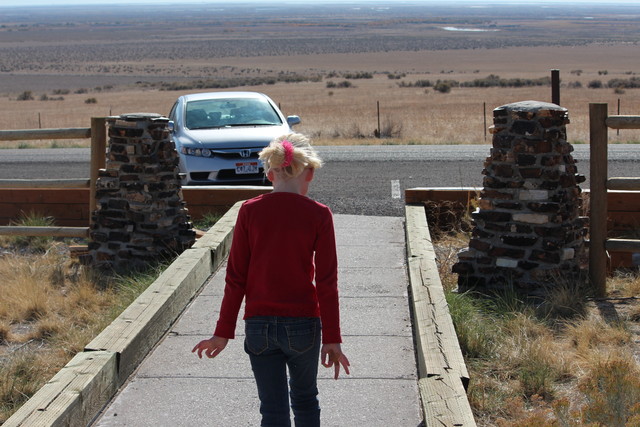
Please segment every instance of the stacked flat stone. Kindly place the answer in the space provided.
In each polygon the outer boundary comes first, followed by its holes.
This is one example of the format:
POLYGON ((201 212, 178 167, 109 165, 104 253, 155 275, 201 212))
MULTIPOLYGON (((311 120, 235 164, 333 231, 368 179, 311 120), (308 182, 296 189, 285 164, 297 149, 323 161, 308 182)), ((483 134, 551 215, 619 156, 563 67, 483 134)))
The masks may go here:
POLYGON ((453 267, 453 272, 458 273, 459 291, 475 290, 488 293, 510 289, 529 296, 544 296, 562 281, 582 281, 587 267, 584 239, 587 229, 587 220, 579 215, 581 204, 579 184, 586 179, 577 172, 576 162, 571 155, 573 148, 567 141, 566 126, 569 122, 567 110, 554 104, 532 101, 525 101, 502 106, 494 110, 494 124, 490 130, 493 135, 492 148, 485 162, 483 185, 478 208, 472 215, 474 227, 468 249, 458 254, 458 261, 453 267))
POLYGON ((91 240, 88 253, 83 261, 100 269, 107 269, 119 272, 143 268, 149 264, 175 256, 191 246, 195 240, 195 234, 182 197, 181 184, 178 168, 178 156, 168 128, 168 119, 157 114, 137 113, 108 118, 108 144, 106 168, 99 171, 99 177, 96 184, 97 209, 92 213, 91 240))

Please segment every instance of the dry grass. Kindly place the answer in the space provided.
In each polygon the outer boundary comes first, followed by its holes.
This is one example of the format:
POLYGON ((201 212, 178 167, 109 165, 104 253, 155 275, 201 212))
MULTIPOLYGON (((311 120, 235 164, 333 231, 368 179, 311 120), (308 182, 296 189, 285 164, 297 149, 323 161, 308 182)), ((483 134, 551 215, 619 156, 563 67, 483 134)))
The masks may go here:
MULTIPOLYGON (((488 143, 492 140, 487 128, 492 125, 492 109, 508 103, 530 99, 549 100, 549 87, 510 89, 455 88, 448 94, 437 93, 432 89, 400 88, 383 76, 372 79, 359 81, 357 87, 327 91, 322 83, 298 83, 293 91, 290 84, 282 84, 266 87, 237 88, 263 91, 280 103, 285 114, 297 114, 304 120, 296 129, 311 136, 318 145, 403 144, 471 144, 488 143), (373 136, 378 126, 377 107, 379 100, 381 128, 394 128, 395 137, 378 139, 373 136)), ((167 114, 179 93, 153 90, 147 91, 133 91, 106 93, 98 96, 99 104, 86 106, 79 95, 70 96, 64 101, 14 101, 0 98, 0 108, 7 112, 0 118, 0 129, 20 129, 58 127, 89 127, 91 117, 107 116, 139 111, 146 111, 167 114), (40 122, 34 111, 41 112, 40 122)), ((569 140, 573 143, 584 143, 589 141, 588 116, 588 102, 608 102, 611 107, 617 104, 617 96, 609 89, 582 89, 565 89, 563 106, 569 109, 572 122, 568 127, 569 140)), ((628 90, 621 102, 626 112, 640 113, 640 89, 628 90)), ((28 146, 89 146, 89 140, 57 141, 27 142, 28 146)), ((640 142, 640 130, 622 130, 619 136, 611 132, 611 142, 640 142)), ((3 142, 2 147, 20 147, 24 142, 3 142)))
MULTIPOLYGON (((634 356, 640 353, 635 343, 640 335, 640 304, 637 299, 640 294, 640 276, 637 272, 616 276, 607 283, 611 296, 633 297, 620 304, 619 300, 589 301, 574 292, 572 305, 578 308, 564 312, 558 317, 547 311, 540 311, 524 304, 512 295, 507 294, 495 300, 478 299, 468 294, 448 293, 448 302, 471 377, 468 395, 479 426, 529 426, 640 425, 640 383, 638 379, 640 364, 634 356)), ((452 254, 468 245, 468 237, 459 233, 445 233, 435 246, 443 285, 449 290, 454 289, 457 278, 450 272, 452 263, 458 261, 452 254)))
POLYGON ((457 287, 457 275, 451 273, 451 267, 457 260, 457 252, 468 247, 469 235, 469 220, 454 206, 444 206, 439 209, 427 205, 430 226, 455 216, 459 225, 456 229, 432 229, 432 235, 436 236, 435 250, 440 274, 463 353, 470 372, 471 382, 468 395, 479 426, 528 426, 639 425, 640 417, 640 349, 637 344, 640 333, 640 274, 636 271, 617 272, 607 283, 609 298, 604 300, 589 300, 569 283, 559 282, 562 292, 552 295, 544 307, 533 307, 522 302, 517 295, 507 292, 494 299, 479 298, 472 295, 450 292, 457 287))
MULTIPOLYGON (((37 240, 33 246, 22 238, 1 236, 0 241, 0 425, 75 355, 79 352, 148 286, 160 274, 163 265, 151 266, 148 271, 126 276, 111 276, 99 275, 79 265, 71 255, 67 243, 51 239, 37 240)), ((21 218, 20 225, 34 225, 49 221, 31 214, 21 218)), ((207 229, 216 223, 220 216, 208 215, 196 225, 202 229, 207 229)))
POLYGON ((21 254, 6 252, 0 257, 0 424, 75 355, 151 282, 153 275, 136 279, 128 278, 115 278, 105 287, 98 285, 90 272, 83 270, 74 262, 64 244, 55 242, 46 252, 21 254))
MULTIPOLYGON (((225 58, 234 67, 279 67, 283 70, 305 74, 319 74, 325 76, 323 81, 240 87, 236 89, 264 91, 275 100, 286 114, 299 114, 303 122, 296 129, 313 137, 318 144, 466 144, 490 143, 491 137, 486 130, 492 123, 492 110, 504 104, 526 100, 551 101, 551 87, 507 88, 455 88, 449 93, 440 93, 431 88, 399 87, 399 82, 413 83, 419 80, 446 80, 469 81, 496 74, 503 78, 535 79, 550 76, 549 64, 562 69, 561 104, 569 110, 571 123, 568 127, 568 136, 571 143, 585 143, 589 141, 588 108, 589 102, 607 102, 611 115, 616 113, 619 98, 622 114, 640 114, 640 89, 626 89, 623 94, 615 94, 612 88, 590 89, 586 87, 590 80, 628 79, 635 66, 627 60, 635 54, 631 46, 610 46, 529 48, 494 50, 423 52, 389 52, 382 60, 379 54, 326 55, 248 58, 225 58), (326 81, 335 79, 326 77, 331 70, 367 71, 373 74, 372 79, 353 79, 351 88, 326 88, 326 81), (392 138, 375 139, 374 132, 378 128, 377 106, 379 101, 381 129, 395 129, 392 138), (405 74, 401 80, 388 79, 388 72, 405 74), (567 83, 579 81, 583 88, 568 88, 567 83), (597 70, 608 69, 607 76, 600 76, 597 70), (582 69, 580 74, 569 74, 573 69, 582 69), (531 68, 532 61, 543 66, 531 68)), ((15 129, 73 127, 88 127, 91 117, 143 111, 167 114, 176 98, 183 93, 200 91, 164 91, 131 87, 116 87, 112 89, 80 94, 71 92, 61 101, 39 101, 41 93, 34 93, 34 101, 16 101, 17 93, 0 98, 0 107, 4 112, 0 120, 0 129, 15 129), (87 98, 96 98, 97 104, 85 104, 87 98)), ((622 130, 619 134, 610 131, 611 142, 640 142, 640 130, 622 130)), ((27 142, 29 146, 88 146, 88 140, 27 142)), ((1 147, 18 147, 20 143, 2 142, 1 147)))
POLYGON ((611 292, 623 298, 628 298, 640 295, 640 281, 634 280, 634 273, 627 271, 617 271, 615 275, 608 280, 607 285, 610 291, 611 292))

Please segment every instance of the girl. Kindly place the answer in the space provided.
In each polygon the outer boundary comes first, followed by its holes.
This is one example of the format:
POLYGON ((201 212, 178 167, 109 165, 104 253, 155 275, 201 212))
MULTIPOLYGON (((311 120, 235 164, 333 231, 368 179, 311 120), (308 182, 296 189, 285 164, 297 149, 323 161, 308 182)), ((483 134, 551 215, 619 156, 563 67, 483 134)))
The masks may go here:
POLYGON ((317 397, 317 375, 319 355, 324 367, 334 367, 334 379, 338 378, 341 366, 349 375, 349 361, 341 350, 337 280, 337 261, 332 214, 329 208, 306 197, 315 170, 323 164, 305 136, 294 133, 275 139, 260 154, 267 176, 273 185, 273 192, 246 201, 239 211, 226 271, 226 284, 219 317, 213 337, 197 344, 193 350, 201 359, 203 351, 208 358, 216 357, 234 337, 237 317, 243 298, 245 298, 245 350, 250 358, 261 404, 262 426, 290 426, 289 395, 296 427, 320 426, 320 409, 317 397), (290 379, 287 386, 287 367, 290 379))

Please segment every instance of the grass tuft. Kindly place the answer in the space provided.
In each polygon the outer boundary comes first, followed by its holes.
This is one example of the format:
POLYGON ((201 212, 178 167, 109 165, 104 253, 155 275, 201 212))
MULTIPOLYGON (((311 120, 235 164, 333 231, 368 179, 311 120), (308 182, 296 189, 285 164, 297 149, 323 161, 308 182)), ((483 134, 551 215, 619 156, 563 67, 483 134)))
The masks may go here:
POLYGON ((47 361, 42 355, 35 353, 21 352, 0 365, 0 423, 2 423, 38 390, 43 383, 42 378, 49 378, 56 372, 51 367, 51 363, 47 361))
MULTIPOLYGON (((44 252, 49 246, 53 240, 53 238, 45 236, 15 236, 13 237, 3 237, 0 239, 0 243, 22 249, 28 248, 30 251, 39 252, 44 252)), ((22 212, 16 221, 11 221, 9 225, 14 226, 30 227, 37 226, 46 227, 54 225, 54 219, 51 217, 45 217, 35 212, 22 212)))
POLYGON ((585 376, 579 385, 580 390, 584 393, 587 402, 582 418, 585 424, 613 426, 640 425, 640 370, 636 361, 628 357, 614 357, 598 361, 585 376))
POLYGON ((474 358, 489 358, 494 356, 497 346, 497 337, 500 332, 495 323, 495 320, 486 314, 486 306, 488 302, 475 298, 469 293, 460 294, 448 292, 446 297, 449 308, 455 327, 459 342, 463 352, 467 357, 474 358))
POLYGON ((36 321, 32 332, 30 335, 30 339, 35 340, 40 340, 42 341, 50 339, 54 337, 62 331, 66 325, 64 325, 62 320, 56 316, 52 315, 53 316, 45 317, 41 318, 36 321))
POLYGON ((597 350, 603 351, 606 350, 610 351, 614 349, 628 345, 632 339, 629 331, 625 326, 623 322, 615 321, 610 323, 599 317, 595 316, 580 319, 572 323, 567 324, 564 334, 568 342, 574 350, 576 355, 586 359, 597 350))
POLYGON ((0 321, 0 345, 4 345, 8 343, 11 339, 11 328, 9 323, 5 321, 0 321))
POLYGON ((542 317, 552 319, 568 319, 577 317, 585 314, 587 299, 586 301, 587 291, 586 286, 583 285, 587 282, 578 280, 572 281, 558 277, 549 291, 549 295, 545 299, 538 307, 538 314, 542 317))
POLYGON ((552 340, 548 339, 537 339, 522 347, 522 351, 517 353, 518 367, 516 371, 521 385, 523 396, 529 399, 540 397, 546 400, 552 399, 555 396, 554 385, 559 376, 556 366, 558 365, 554 359, 554 355, 549 352, 550 348, 554 348, 552 340))
POLYGON ((607 280, 607 289, 613 294, 625 298, 634 297, 640 295, 640 271, 627 271, 616 271, 614 275, 607 280))
POLYGON ((206 212, 200 219, 194 222, 194 227, 201 230, 207 230, 210 228, 222 218, 222 214, 210 212, 206 212))

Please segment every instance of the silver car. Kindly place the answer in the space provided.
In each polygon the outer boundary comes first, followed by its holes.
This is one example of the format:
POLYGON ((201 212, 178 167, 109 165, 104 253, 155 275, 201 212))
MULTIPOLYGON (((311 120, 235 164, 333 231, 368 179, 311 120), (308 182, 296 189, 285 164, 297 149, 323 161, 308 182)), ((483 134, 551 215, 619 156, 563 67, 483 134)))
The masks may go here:
POLYGON ((180 160, 180 172, 185 174, 182 185, 246 184, 265 183, 263 166, 258 158, 258 153, 274 138, 292 132, 292 126, 301 122, 298 116, 285 117, 274 102, 266 95, 254 92, 212 92, 185 95, 178 98, 169 115, 172 134, 180 160))

